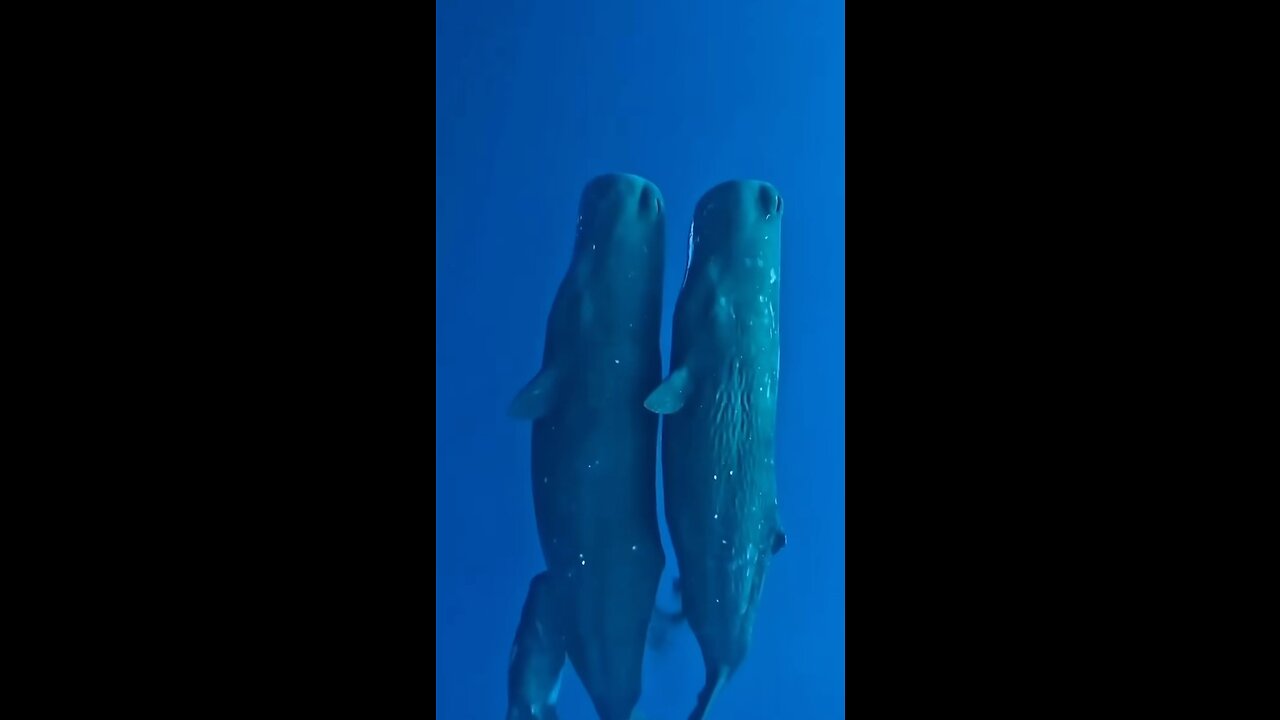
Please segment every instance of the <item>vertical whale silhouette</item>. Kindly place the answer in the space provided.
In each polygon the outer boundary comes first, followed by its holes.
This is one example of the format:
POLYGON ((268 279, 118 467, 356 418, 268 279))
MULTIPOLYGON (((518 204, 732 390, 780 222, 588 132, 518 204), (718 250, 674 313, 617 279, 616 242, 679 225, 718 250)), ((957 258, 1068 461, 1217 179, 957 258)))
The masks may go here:
POLYGON ((647 632, 665 559, 659 535, 656 499, 657 417, 644 408, 645 396, 662 378, 660 341, 665 210, 658 187, 635 175, 611 174, 593 179, 583 190, 572 262, 559 288, 548 319, 542 369, 514 399, 509 414, 532 421, 532 473, 535 516, 547 571, 532 583, 511 658, 508 719, 553 717, 559 674, 555 653, 566 652, 602 720, 630 720, 641 693, 641 672, 647 632), (544 592, 555 602, 543 603, 535 595, 544 592), (544 640, 545 633, 564 640, 544 640))
POLYGON ((782 198, 771 184, 757 181, 730 181, 709 190, 697 204, 690 236, 689 261, 674 313, 670 375, 646 398, 646 408, 663 415, 662 454, 666 519, 678 565, 682 612, 698 640, 706 670, 706 681, 690 719, 700 720, 748 652, 757 604, 771 558, 787 541, 778 517, 775 460, 775 431, 779 370, 779 305, 782 198))

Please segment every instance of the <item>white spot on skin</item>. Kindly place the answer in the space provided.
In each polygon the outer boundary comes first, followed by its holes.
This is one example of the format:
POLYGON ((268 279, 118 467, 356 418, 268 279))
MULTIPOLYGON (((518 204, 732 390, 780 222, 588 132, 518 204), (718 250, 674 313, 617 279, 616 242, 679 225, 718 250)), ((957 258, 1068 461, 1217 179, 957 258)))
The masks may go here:
POLYGON ((693 251, 695 242, 694 227, 694 223, 691 223, 688 246, 688 255, 685 274, 682 283, 682 288, 686 284, 693 257, 693 251))
POLYGON ((777 279, 777 274, 776 269, 772 268, 770 270, 770 284, 776 283, 777 279))

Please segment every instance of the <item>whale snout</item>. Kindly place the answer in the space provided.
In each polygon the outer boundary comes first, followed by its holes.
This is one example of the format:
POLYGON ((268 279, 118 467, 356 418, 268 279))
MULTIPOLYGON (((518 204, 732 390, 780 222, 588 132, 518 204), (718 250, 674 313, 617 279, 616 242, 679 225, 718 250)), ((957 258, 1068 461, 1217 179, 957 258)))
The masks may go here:
POLYGON ((616 173, 598 176, 587 183, 583 191, 579 211, 577 240, 575 246, 579 253, 590 253, 614 262, 613 269, 635 274, 635 266, 647 257, 660 264, 665 221, 663 196, 655 184, 637 175, 616 173))
POLYGON ((781 218, 783 210, 783 199, 778 190, 769 182, 754 180, 733 180, 719 184, 703 195, 695 212, 695 218, 712 222, 716 218, 735 218, 739 221, 775 221, 781 218))
POLYGON ((660 191, 655 184, 637 175, 618 173, 612 173, 599 176, 591 180, 584 189, 581 201, 581 207, 583 215, 615 212, 621 215, 632 215, 642 218, 656 219, 663 214, 664 202, 660 191))

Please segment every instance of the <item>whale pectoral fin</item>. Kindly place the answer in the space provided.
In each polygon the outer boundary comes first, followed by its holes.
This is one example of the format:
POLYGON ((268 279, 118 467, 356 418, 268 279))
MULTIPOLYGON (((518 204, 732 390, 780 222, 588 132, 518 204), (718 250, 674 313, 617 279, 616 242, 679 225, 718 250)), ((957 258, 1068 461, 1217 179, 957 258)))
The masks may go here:
POLYGON ((776 555, 778 553, 786 546, 787 540, 786 533, 779 528, 775 533, 772 549, 772 553, 776 555))
POLYGON ((553 405, 558 382, 558 374, 553 368, 544 368, 518 393, 512 402, 508 411, 509 415, 517 419, 535 420, 544 416, 549 412, 553 405))
POLYGON ((672 414, 679 411, 683 407, 689 390, 691 386, 689 373, 687 368, 681 367, 670 374, 645 400, 645 407, 656 414, 672 414))

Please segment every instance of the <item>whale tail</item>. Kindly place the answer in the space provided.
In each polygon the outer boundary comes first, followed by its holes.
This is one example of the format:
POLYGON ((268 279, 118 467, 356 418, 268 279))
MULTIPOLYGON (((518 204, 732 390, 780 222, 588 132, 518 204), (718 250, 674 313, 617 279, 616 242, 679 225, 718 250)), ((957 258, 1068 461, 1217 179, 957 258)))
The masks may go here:
POLYGON ((729 679, 731 672, 727 666, 721 666, 716 668, 708 668, 706 683, 698 696, 697 704, 687 720, 705 720, 712 702, 729 679))
POLYGON ((672 631, 685 622, 685 615, 681 612, 666 611, 660 608, 655 608, 648 635, 648 642, 651 648, 657 651, 665 650, 669 643, 672 631))
POLYGON ((508 671, 508 720, 558 720, 555 707, 560 687, 566 656, 563 619, 556 584, 549 572, 542 572, 531 580, 512 647, 508 671))
POLYGON ((541 708, 525 708, 509 707, 505 720, 559 720, 559 716, 555 706, 544 706, 541 708))
MULTIPOLYGON (((683 624, 686 618, 682 609, 678 611, 670 611, 655 607, 649 630, 648 639, 649 645, 656 650, 665 649, 669 642, 671 633, 676 627, 683 624)), ((677 576, 673 583, 673 591, 679 598, 681 593, 680 580, 677 576)))

